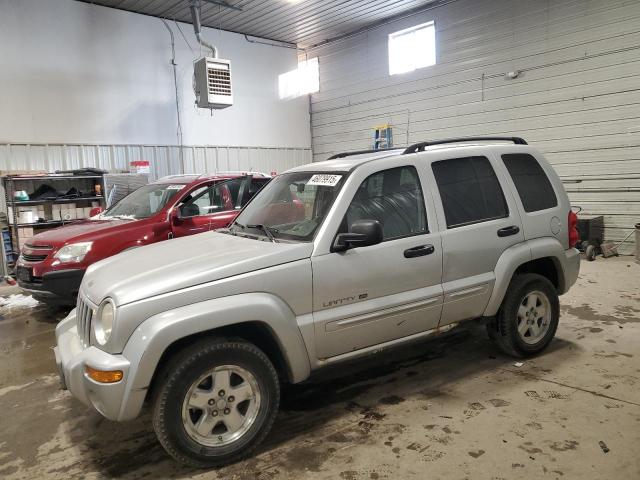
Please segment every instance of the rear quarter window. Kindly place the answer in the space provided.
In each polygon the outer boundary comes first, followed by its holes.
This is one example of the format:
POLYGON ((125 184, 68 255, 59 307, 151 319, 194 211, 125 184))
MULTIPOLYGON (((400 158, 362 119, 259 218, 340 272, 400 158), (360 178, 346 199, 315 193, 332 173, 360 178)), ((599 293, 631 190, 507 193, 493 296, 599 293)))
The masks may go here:
POLYGON ((500 184, 488 159, 481 156, 475 156, 438 161, 431 164, 432 168, 440 194, 446 219, 447 228, 454 228, 475 223, 508 217, 508 208, 500 184))
POLYGON ((552 208, 557 206, 557 199, 552 186, 546 174, 536 159, 532 155, 523 153, 515 153, 513 154, 503 154, 502 159, 514 183, 524 208, 525 212, 529 213, 552 208))

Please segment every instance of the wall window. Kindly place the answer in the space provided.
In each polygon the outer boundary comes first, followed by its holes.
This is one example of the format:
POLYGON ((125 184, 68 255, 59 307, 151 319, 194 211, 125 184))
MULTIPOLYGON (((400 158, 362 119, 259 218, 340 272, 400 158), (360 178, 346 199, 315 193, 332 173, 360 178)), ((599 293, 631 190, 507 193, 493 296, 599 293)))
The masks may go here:
POLYGON ((279 97, 282 99, 289 99, 312 93, 319 92, 319 70, 318 57, 299 62, 296 69, 286 73, 279 75, 279 97))
POLYGON ((433 162, 432 167, 441 197, 448 229, 465 225, 500 218, 508 217, 508 209, 501 186, 489 161, 486 157, 477 156, 433 162))
POLYGON ((509 154, 502 155, 502 159, 507 169, 513 180, 524 208, 526 212, 533 212, 550 208, 557 206, 557 199, 552 186, 547 176, 536 159, 532 155, 521 153, 509 154))
POLYGON ((367 177, 359 187, 347 211, 342 231, 347 231, 348 227, 358 220, 377 220, 382 224, 384 240, 412 235, 427 233, 427 222, 424 201, 416 169, 412 166, 405 166, 378 172, 367 177))
POLYGON ((436 64, 435 26, 433 21, 396 32, 389 35, 388 45, 389 51, 389 75, 405 73, 436 64))

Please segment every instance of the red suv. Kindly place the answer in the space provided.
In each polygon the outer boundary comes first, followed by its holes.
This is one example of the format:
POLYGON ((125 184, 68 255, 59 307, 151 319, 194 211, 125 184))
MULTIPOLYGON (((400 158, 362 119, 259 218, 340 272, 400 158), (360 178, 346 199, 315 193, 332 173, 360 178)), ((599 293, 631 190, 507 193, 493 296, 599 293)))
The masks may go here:
POLYGON ((269 176, 257 173, 228 173, 212 175, 182 175, 165 177, 136 190, 105 211, 86 220, 80 221, 35 235, 24 246, 17 263, 16 273, 19 285, 40 301, 51 304, 73 305, 83 276, 88 266, 96 262, 126 250, 168 239, 195 234, 228 226, 235 218, 241 209, 256 192, 270 180, 269 176))

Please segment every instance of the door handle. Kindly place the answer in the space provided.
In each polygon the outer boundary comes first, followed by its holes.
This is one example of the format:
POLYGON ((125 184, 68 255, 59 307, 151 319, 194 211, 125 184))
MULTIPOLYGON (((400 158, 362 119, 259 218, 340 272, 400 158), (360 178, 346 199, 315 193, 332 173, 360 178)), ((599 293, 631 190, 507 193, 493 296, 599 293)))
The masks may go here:
POLYGON ((410 248, 404 251, 404 258, 413 258, 428 255, 434 253, 435 249, 433 245, 429 244, 427 245, 423 245, 410 248))
POLYGON ((504 237, 513 235, 518 234, 520 230, 519 227, 514 225, 514 226, 505 227, 498 230, 497 233, 498 237, 504 237))

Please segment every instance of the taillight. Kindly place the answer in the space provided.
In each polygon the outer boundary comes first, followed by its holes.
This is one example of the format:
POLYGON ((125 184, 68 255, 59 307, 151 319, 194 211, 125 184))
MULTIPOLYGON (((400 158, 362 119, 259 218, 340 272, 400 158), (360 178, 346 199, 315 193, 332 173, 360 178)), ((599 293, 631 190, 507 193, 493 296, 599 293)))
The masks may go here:
POLYGON ((579 239, 579 235, 577 227, 578 219, 577 214, 571 210, 570 210, 568 214, 568 232, 569 248, 574 247, 578 243, 579 239))

